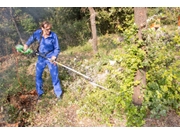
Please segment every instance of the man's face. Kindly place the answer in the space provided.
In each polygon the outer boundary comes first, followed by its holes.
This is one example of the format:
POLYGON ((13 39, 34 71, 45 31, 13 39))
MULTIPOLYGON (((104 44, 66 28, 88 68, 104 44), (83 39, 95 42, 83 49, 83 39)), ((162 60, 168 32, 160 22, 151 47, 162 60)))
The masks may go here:
POLYGON ((42 27, 43 33, 43 34, 48 35, 50 35, 51 27, 51 26, 46 24, 45 24, 43 29, 42 27))

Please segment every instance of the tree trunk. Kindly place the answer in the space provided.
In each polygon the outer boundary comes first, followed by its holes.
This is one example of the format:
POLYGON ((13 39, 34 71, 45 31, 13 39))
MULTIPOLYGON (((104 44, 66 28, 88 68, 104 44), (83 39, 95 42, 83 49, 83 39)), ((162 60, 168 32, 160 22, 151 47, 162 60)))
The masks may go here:
POLYGON ((10 9, 10 12, 11 18, 13 22, 19 37, 22 44, 24 44, 24 42, 22 38, 18 28, 15 20, 13 16, 12 9, 12 7, 8 8, 10 9))
MULTIPOLYGON (((142 105, 143 99, 143 90, 146 85, 146 74, 145 69, 138 69, 138 71, 136 73, 135 78, 135 82, 136 80, 140 81, 140 84, 134 87, 134 91, 132 99, 133 99, 133 103, 136 105, 142 105)), ((139 29, 138 32, 138 37, 140 41, 142 38, 142 29, 146 27, 147 13, 147 11, 145 7, 135 7, 134 10, 135 19, 135 23, 136 23, 139 29)), ((144 49, 143 47, 142 49, 144 49)))
POLYGON ((97 38, 96 25, 95 21, 96 13, 93 7, 88 7, 88 8, 90 12, 90 20, 91 24, 92 36, 92 43, 93 49, 95 54, 97 54, 98 50, 97 43, 97 38))
POLYGON ((144 27, 146 27, 147 13, 147 9, 144 7, 135 7, 134 10, 135 19, 135 23, 136 23, 139 29, 138 34, 139 39, 142 39, 142 33, 141 32, 144 27))

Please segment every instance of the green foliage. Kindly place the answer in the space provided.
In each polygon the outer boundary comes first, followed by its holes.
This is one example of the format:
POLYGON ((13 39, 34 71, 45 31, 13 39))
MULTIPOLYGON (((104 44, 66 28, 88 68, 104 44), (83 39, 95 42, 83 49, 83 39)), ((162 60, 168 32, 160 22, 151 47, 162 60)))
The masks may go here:
POLYGON ((26 12, 24 12, 23 8, 21 8, 15 7, 17 8, 13 8, 14 12, 13 16, 14 16, 16 23, 19 24, 18 30, 19 29, 21 33, 28 34, 30 34, 37 29, 38 24, 36 23, 34 17, 30 14, 26 12))
POLYGON ((126 106, 127 116, 127 126, 129 127, 136 126, 134 127, 139 127, 145 124, 144 118, 146 117, 146 113, 147 109, 145 106, 139 107, 135 106, 132 104, 130 104, 130 106, 129 104, 127 108, 126 106))
POLYGON ((126 29, 133 24, 134 16, 133 12, 134 14, 133 8, 127 7, 128 8, 122 7, 104 7, 100 8, 95 8, 95 10, 98 14, 97 15, 97 22, 96 22, 98 30, 98 33, 103 34, 103 35, 106 34, 121 33, 126 29))
POLYGON ((148 17, 150 17, 154 15, 164 14, 163 15, 163 19, 161 21, 163 25, 172 25, 176 26, 177 29, 178 24, 177 26, 179 11, 180 13, 180 8, 178 7, 157 7, 155 8, 148 8, 148 17))
POLYGON ((168 111, 171 107, 175 109, 179 108, 179 95, 178 97, 176 93, 178 93, 179 90, 177 82, 178 82, 177 78, 177 72, 179 72, 178 66, 177 66, 179 62, 175 61, 175 55, 176 53, 175 46, 178 40, 177 41, 177 36, 163 28, 159 31, 153 32, 149 29, 148 32, 147 37, 145 42, 148 44, 147 49, 148 54, 146 58, 146 62, 147 62, 146 66, 147 70, 148 68, 146 76, 147 82, 147 86, 145 100, 145 105, 147 105, 150 110, 151 114, 151 117, 155 117, 158 118, 162 116, 165 116, 168 111))
POLYGON ((113 34, 115 35, 111 34, 113 35, 107 35, 100 37, 99 38, 98 44, 99 48, 99 53, 103 55, 104 54, 108 54, 110 51, 115 49, 119 47, 118 46, 122 45, 121 44, 117 39, 118 39, 117 35, 113 34), (102 50, 102 54, 101 52, 102 50))
POLYGON ((33 17, 27 14, 27 16, 24 12, 24 16, 28 18, 23 19, 25 18, 20 18, 20 20, 21 24, 28 34, 31 34, 37 27, 37 25, 34 21, 33 17))
POLYGON ((172 39, 175 45, 178 46, 180 45, 180 40, 179 31, 175 31, 173 35, 174 35, 173 39, 172 39))
POLYGON ((12 104, 8 105, 6 109, 7 109, 7 113, 8 117, 7 115, 8 119, 7 121, 10 123, 18 121, 17 120, 17 115, 18 109, 12 105, 10 105, 12 104))
POLYGON ((81 45, 87 41, 90 38, 91 34, 90 28, 88 23, 87 22, 86 18, 83 18, 85 13, 81 12, 81 8, 72 8, 64 7, 60 7, 58 8, 52 8, 51 12, 52 16, 48 19, 52 22, 53 26, 53 31, 55 31, 58 35, 60 41, 61 47, 64 50, 68 48, 69 47, 80 45, 81 45))
POLYGON ((131 25, 128 29, 127 29, 124 31, 122 35, 123 35, 124 39, 124 42, 128 45, 133 44, 139 39, 135 36, 138 32, 138 28, 136 24, 131 25))

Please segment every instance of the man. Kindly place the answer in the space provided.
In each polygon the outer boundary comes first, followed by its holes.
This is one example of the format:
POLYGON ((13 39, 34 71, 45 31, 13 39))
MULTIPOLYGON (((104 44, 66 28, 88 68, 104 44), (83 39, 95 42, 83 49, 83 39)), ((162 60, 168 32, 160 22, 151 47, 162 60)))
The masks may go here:
POLYGON ((60 49, 57 35, 53 32, 51 30, 51 24, 47 21, 45 21, 40 25, 41 29, 36 30, 30 37, 24 46, 24 51, 26 51, 31 44, 36 41, 40 42, 39 43, 39 46, 37 50, 39 54, 40 54, 51 60, 49 62, 49 60, 44 58, 39 55, 38 54, 38 59, 36 65, 36 90, 38 95, 38 99, 40 99, 44 93, 43 87, 43 83, 42 76, 44 70, 46 66, 47 65, 49 69, 53 85, 55 96, 56 94, 57 99, 61 99, 60 98, 62 94, 62 90, 60 82, 58 75, 58 66, 54 62, 57 58, 60 52, 60 49))

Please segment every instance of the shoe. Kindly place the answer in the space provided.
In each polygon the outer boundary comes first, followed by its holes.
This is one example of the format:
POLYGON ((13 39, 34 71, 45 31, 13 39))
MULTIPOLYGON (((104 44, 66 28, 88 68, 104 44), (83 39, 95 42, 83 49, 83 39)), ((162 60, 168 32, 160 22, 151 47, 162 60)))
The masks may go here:
POLYGON ((43 102, 42 101, 42 96, 43 94, 39 95, 38 96, 36 102, 39 103, 43 102))
POLYGON ((60 102, 62 99, 61 97, 57 97, 55 100, 55 102, 56 104, 60 102))
POLYGON ((56 102, 54 102, 56 106, 58 106, 61 100, 61 97, 57 97, 54 101, 56 102))
POLYGON ((40 95, 39 94, 37 100, 42 100, 42 96, 43 94, 40 95))
POLYGON ((56 99, 57 101, 61 101, 61 97, 57 97, 56 99))

